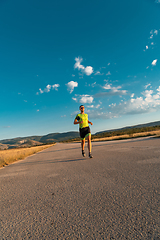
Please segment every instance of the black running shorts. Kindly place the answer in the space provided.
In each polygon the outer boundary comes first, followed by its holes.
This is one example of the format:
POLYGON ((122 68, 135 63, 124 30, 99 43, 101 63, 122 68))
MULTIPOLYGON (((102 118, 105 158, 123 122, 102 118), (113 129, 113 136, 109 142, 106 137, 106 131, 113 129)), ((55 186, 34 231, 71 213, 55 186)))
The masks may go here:
POLYGON ((81 129, 80 127, 79 131, 80 129, 80 135, 81 139, 85 139, 87 136, 91 134, 90 128, 88 127, 83 128, 81 129))

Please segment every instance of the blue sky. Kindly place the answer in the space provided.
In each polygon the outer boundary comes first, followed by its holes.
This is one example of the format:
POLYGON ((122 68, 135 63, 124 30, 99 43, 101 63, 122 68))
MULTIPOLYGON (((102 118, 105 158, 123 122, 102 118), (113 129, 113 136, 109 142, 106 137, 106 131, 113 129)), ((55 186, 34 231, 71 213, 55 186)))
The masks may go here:
POLYGON ((78 131, 77 125, 73 125, 74 117, 79 111, 79 105, 84 104, 86 112, 93 123, 92 132, 123 127, 143 123, 160 120, 160 0, 140 0, 88 1, 70 1, 16 0, 0 0, 0 7, 0 124, 0 139, 11 138, 21 136, 41 135, 56 132, 78 131))

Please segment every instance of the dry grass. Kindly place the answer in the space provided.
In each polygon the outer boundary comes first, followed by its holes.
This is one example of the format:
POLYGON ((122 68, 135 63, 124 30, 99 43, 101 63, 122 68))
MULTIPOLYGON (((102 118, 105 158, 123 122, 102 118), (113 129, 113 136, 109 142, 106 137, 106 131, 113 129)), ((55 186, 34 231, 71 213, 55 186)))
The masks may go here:
POLYGON ((118 136, 109 137, 101 138, 96 138, 91 141, 102 141, 117 140, 123 139, 136 138, 141 137, 154 136, 159 137, 160 135, 160 130, 156 130, 156 131, 143 132, 139 133, 134 133, 129 135, 129 134, 122 135, 118 136))
POLYGON ((3 167, 7 165, 16 161, 21 160, 27 157, 28 156, 29 156, 45 149, 50 147, 54 145, 55 144, 51 144, 51 145, 38 146, 27 148, 13 149, 5 150, 1 150, 0 153, 0 167, 3 167))

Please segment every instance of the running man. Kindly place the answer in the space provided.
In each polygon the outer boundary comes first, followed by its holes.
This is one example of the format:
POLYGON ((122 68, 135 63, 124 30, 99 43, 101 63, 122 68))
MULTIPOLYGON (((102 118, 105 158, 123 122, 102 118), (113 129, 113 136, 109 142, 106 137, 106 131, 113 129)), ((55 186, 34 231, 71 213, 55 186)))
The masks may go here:
POLYGON ((77 114, 76 118, 75 116, 74 124, 79 124, 79 128, 81 140, 82 154, 83 157, 87 156, 85 154, 84 148, 85 144, 85 140, 86 138, 88 142, 88 146, 89 156, 90 158, 94 158, 93 157, 91 153, 91 147, 92 149, 91 142, 91 132, 89 126, 89 124, 93 125, 88 119, 88 114, 85 114, 84 111, 85 109, 83 105, 82 104, 79 108, 81 112, 82 113, 77 114))

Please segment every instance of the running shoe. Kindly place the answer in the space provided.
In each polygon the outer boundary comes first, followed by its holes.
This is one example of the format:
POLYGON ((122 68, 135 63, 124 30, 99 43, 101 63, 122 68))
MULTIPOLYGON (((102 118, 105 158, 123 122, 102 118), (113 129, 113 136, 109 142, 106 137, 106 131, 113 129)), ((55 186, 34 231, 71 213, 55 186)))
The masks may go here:
POLYGON ((82 151, 82 156, 85 157, 86 157, 86 155, 84 151, 82 151))
POLYGON ((90 152, 89 154, 89 158, 93 158, 93 156, 90 152))

